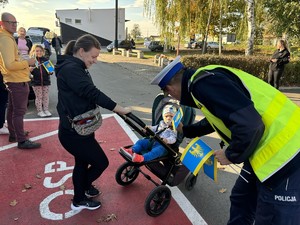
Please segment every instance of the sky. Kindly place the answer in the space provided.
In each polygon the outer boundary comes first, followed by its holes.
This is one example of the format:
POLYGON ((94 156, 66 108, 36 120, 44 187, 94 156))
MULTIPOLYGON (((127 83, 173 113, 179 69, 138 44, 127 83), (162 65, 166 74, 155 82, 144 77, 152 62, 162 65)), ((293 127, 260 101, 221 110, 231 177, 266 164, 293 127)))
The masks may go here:
MULTIPOLYGON (((55 22, 56 21, 55 14, 56 10, 63 9, 89 9, 87 8, 96 9, 115 8, 115 0, 26 0, 28 1, 20 0, 9 0, 9 3, 4 6, 6 7, 0 7, 0 13, 8 12, 13 14, 19 22, 19 26, 23 26, 27 29, 32 26, 37 26, 46 27, 58 34, 60 33, 59 28, 60 27, 56 27, 55 22)), ((158 30, 154 24, 152 19, 148 18, 145 13, 143 7, 144 0, 118 0, 118 8, 125 8, 125 19, 130 21, 125 23, 129 33, 133 28, 133 24, 138 24, 141 30, 142 36, 146 37, 152 35, 158 35, 158 30)))

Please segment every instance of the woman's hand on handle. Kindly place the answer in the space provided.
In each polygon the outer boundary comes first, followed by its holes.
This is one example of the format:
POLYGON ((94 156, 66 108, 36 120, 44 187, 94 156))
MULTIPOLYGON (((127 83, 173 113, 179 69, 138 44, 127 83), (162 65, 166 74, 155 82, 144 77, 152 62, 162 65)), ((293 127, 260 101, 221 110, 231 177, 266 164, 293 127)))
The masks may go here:
POLYGON ((125 115, 131 112, 132 111, 130 107, 123 107, 117 104, 113 110, 113 112, 117 113, 121 115, 125 115))

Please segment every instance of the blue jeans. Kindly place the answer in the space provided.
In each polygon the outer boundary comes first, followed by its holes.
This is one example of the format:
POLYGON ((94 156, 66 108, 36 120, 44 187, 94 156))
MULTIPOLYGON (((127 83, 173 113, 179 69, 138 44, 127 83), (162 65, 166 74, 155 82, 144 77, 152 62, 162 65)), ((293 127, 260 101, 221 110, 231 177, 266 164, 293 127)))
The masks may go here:
POLYGON ((298 169, 288 176, 284 177, 279 185, 273 188, 269 188, 258 180, 251 167, 249 162, 245 162, 244 169, 251 171, 251 176, 242 170, 241 175, 247 179, 250 183, 246 183, 240 176, 237 180, 232 190, 230 198, 231 203, 230 214, 230 218, 227 225, 253 225, 255 220, 255 225, 299 225, 300 217, 300 168, 298 169))
POLYGON ((132 148, 133 152, 140 154, 144 152, 144 151, 148 151, 148 152, 143 154, 144 158, 144 161, 150 161, 152 160, 160 157, 167 154, 167 150, 160 144, 156 141, 154 143, 150 151, 148 149, 150 145, 150 139, 141 139, 137 141, 132 148))

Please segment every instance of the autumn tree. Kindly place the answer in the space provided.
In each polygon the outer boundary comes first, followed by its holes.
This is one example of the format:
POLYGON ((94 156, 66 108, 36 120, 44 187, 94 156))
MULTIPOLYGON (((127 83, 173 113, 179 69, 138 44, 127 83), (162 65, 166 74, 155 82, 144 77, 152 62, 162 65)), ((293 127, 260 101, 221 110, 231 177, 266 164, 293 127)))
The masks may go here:
POLYGON ((270 24, 270 32, 271 32, 277 36, 285 36, 287 35, 293 37, 297 37, 299 40, 300 32, 300 5, 299 0, 288 0, 284 1, 280 0, 264 0, 264 4, 266 11, 267 19, 269 20, 270 24))
POLYGON ((140 36, 141 36, 141 32, 140 29, 139 24, 135 24, 134 23, 133 28, 130 33, 131 37, 134 39, 135 39, 140 36))

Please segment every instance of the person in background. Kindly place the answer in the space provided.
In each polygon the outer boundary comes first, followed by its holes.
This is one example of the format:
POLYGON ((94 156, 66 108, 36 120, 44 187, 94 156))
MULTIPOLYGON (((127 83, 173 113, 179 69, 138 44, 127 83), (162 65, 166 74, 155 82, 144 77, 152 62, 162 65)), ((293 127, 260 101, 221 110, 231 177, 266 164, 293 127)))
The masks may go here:
POLYGON ((46 58, 47 58, 49 59, 51 55, 51 45, 47 38, 45 36, 45 35, 42 37, 41 44, 44 44, 45 54, 44 54, 46 58))
POLYGON ((44 48, 40 45, 34 45, 31 50, 30 55, 31 58, 35 58, 38 63, 38 67, 30 67, 32 78, 32 87, 36 96, 35 101, 36 108, 38 112, 37 115, 40 117, 48 117, 53 115, 49 112, 49 88, 51 83, 50 79, 50 75, 54 74, 53 73, 49 73, 45 68, 43 65, 44 62, 48 61, 48 59, 44 57, 44 48))
POLYGON ((60 39, 57 35, 58 34, 54 34, 54 37, 52 39, 51 44, 53 48, 54 48, 56 53, 56 58, 58 55, 62 55, 61 54, 62 43, 60 39))
POLYGON ((158 84, 165 94, 169 94, 181 102, 179 104, 199 108, 206 117, 197 123, 186 126, 178 125, 178 132, 183 133, 186 138, 199 137, 216 131, 227 147, 215 151, 214 155, 221 165, 226 165, 243 163, 242 170, 232 190, 230 198, 231 203, 229 220, 227 225, 283 225, 299 225, 300 217, 300 132, 300 111, 299 107, 279 91, 260 79, 239 69, 218 65, 210 65, 196 69, 198 70, 185 68, 180 62, 180 56, 167 66, 152 80, 151 84, 158 84))
POLYGON ((41 144, 30 140, 26 138, 26 134, 24 131, 24 121, 23 121, 27 108, 29 90, 29 86, 28 82, 30 81, 29 75, 30 73, 29 66, 35 64, 35 59, 30 58, 26 60, 22 59, 18 53, 18 47, 14 38, 13 35, 16 32, 17 24, 16 18, 10 13, 5 12, 1 14, 1 19, 0 24, 2 28, 0 30, 0 50, 1 54, 0 67, 3 78, 8 90, 8 97, 7 120, 9 135, 9 141, 12 142, 18 141, 17 147, 20 149, 29 149, 40 148, 41 144))
POLYGON ((57 78, 58 98, 57 110, 59 115, 59 129, 58 136, 61 144, 68 152, 74 156, 75 164, 73 172, 74 197, 71 205, 71 209, 79 211, 83 209, 95 210, 101 206, 101 202, 91 198, 98 196, 100 192, 92 183, 100 176, 108 166, 109 162, 107 157, 96 139, 94 133, 87 136, 81 136, 73 129, 69 119, 93 109, 98 105, 107 109, 123 115, 129 113, 130 109, 122 107, 98 89, 94 84, 91 76, 88 70, 91 66, 97 62, 97 58, 101 49, 100 44, 96 38, 91 35, 82 35, 76 42, 73 48, 73 57, 69 56, 64 60, 57 64, 55 70, 57 78))
POLYGON ((6 125, 5 124, 5 117, 7 104, 8 98, 8 93, 6 89, 6 86, 3 81, 3 77, 1 73, 0 74, 0 135, 8 135, 9 133, 9 131, 6 125))
MULTIPOLYGON (((132 157, 132 162, 136 162, 140 163, 145 161, 146 162, 163 156, 168 153, 166 149, 158 142, 148 138, 144 138, 139 140, 130 148, 125 148, 124 150, 129 153, 132 157)), ((158 135, 166 144, 174 144, 177 139, 177 131, 174 131, 172 125, 172 120, 177 110, 174 105, 167 105, 163 107, 162 116, 163 120, 160 121, 158 125, 149 127, 152 131, 158 135)))
POLYGON ((270 60, 269 70, 268 75, 268 83, 273 86, 277 89, 279 89, 280 84, 280 80, 284 71, 285 64, 289 63, 290 59, 290 53, 287 48, 286 42, 283 40, 279 40, 277 43, 277 49, 273 54, 270 60))
POLYGON ((29 38, 26 38, 26 29, 24 27, 20 27, 18 30, 18 37, 15 39, 18 46, 19 51, 22 56, 23 59, 28 59, 29 57, 29 53, 31 49, 33 44, 29 38))

